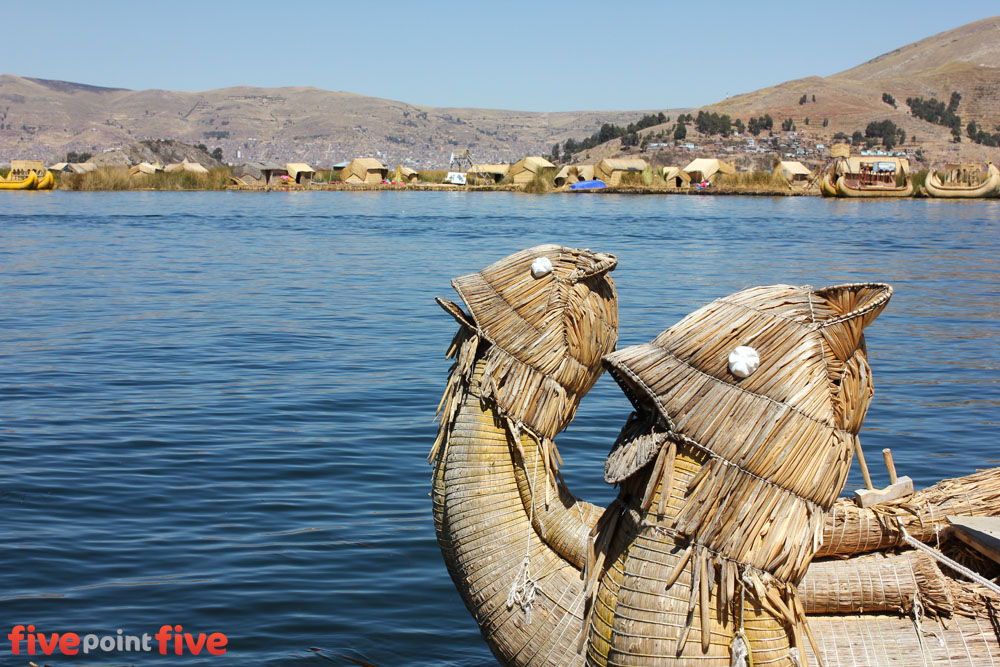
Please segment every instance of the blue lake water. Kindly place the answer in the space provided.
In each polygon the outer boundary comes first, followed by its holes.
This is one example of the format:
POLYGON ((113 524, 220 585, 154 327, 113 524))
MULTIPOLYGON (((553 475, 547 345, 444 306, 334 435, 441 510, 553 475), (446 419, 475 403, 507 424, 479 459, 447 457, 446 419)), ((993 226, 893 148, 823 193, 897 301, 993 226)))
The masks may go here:
MULTIPOLYGON (((1000 402, 1000 202, 850 201, 807 198, 528 196, 505 193, 6 193, 0 200, 0 584, 4 636, 17 624, 33 624, 39 632, 151 635, 163 624, 183 624, 185 632, 223 632, 230 642, 224 657, 105 652, 33 660, 55 665, 296 664, 491 665, 491 655, 450 581, 433 534, 427 454, 436 433, 433 417, 450 364, 443 357, 456 325, 433 301, 435 295, 456 299, 448 281, 532 244, 555 242, 615 253, 621 319, 620 346, 646 342, 691 311, 716 298, 756 284, 885 281, 896 288, 891 304, 866 333, 877 393, 861 436, 877 486, 888 482, 879 451, 891 446, 898 469, 922 486, 998 464, 1000 402)), ((604 504, 614 495, 602 482, 603 458, 629 411, 627 400, 606 375, 584 401, 571 428, 559 438, 567 478, 576 495, 604 504)), ((28 664, 7 643, 0 645, 0 664, 28 664)), ((860 484, 856 464, 847 488, 860 484)))

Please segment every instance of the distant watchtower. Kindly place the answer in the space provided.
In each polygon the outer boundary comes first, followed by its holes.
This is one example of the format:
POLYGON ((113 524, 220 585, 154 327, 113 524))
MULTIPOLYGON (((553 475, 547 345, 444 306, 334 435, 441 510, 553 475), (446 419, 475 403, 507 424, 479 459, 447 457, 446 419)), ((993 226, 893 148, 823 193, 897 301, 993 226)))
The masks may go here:
POLYGON ((473 164, 470 153, 468 149, 462 149, 464 150, 452 152, 451 155, 449 165, 449 171, 466 173, 472 168, 473 164))

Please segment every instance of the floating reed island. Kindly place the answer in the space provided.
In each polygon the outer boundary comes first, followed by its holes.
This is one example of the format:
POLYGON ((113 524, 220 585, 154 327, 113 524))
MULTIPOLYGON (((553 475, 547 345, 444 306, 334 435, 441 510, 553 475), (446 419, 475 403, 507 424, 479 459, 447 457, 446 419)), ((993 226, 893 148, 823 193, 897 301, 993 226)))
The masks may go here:
POLYGON ((862 454, 858 434, 874 392, 863 332, 888 304, 892 290, 884 284, 849 284, 818 289, 781 285, 746 289, 696 311, 647 344, 615 351, 618 324, 612 255, 551 245, 524 250, 452 282, 464 306, 438 299, 460 326, 447 355, 455 359, 439 409, 440 428, 431 452, 435 528, 448 570, 496 658, 506 665, 794 665, 917 664, 948 659, 950 664, 977 665, 1000 659, 999 590, 992 580, 1000 568, 980 547, 984 528, 973 523, 1000 514, 1000 468, 864 507, 840 497, 853 458, 862 454), (617 498, 603 509, 573 496, 559 473, 562 459, 555 441, 604 367, 612 374, 635 407, 608 455, 604 479, 620 489, 617 498))

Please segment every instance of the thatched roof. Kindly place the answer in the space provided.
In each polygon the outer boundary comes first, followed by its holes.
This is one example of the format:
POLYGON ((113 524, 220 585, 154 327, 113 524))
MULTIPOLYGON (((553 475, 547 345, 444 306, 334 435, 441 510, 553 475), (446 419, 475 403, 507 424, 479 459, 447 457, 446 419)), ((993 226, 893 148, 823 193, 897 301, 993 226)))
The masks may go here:
POLYGON ((85 162, 83 163, 68 163, 65 170, 78 174, 88 173, 94 171, 99 167, 95 163, 85 162))
POLYGON ((129 169, 129 176, 144 175, 150 175, 154 174, 158 171, 162 170, 162 168, 156 165, 151 164, 147 162, 142 162, 129 169))
POLYGON ((307 164, 303 163, 288 163, 284 165, 289 176, 293 179, 297 179, 299 173, 311 174, 315 174, 316 170, 307 164))
POLYGON ((49 166, 49 171, 66 171, 69 163, 65 162, 59 162, 49 166))
POLYGON ((813 172, 799 161, 782 161, 773 169, 777 172, 784 172, 785 176, 809 175, 813 172))
POLYGON ((697 158, 682 169, 690 175, 697 173, 704 179, 710 179, 715 173, 731 174, 735 174, 736 172, 733 166, 721 160, 714 158, 697 158))
POLYGON ((579 164, 577 165, 566 165, 555 175, 554 184, 558 187, 562 187, 565 185, 583 181, 593 180, 595 177, 595 165, 588 165, 579 164))
POLYGON ((691 179, 689 174, 685 171, 675 166, 664 166, 662 172, 664 180, 675 178, 679 178, 689 183, 691 179))
POLYGON ((492 175, 502 177, 506 175, 510 169, 510 165, 506 164, 478 164, 472 166, 467 173, 470 174, 475 174, 492 175))
POLYGON ((195 173, 207 174, 208 170, 202 164, 195 162, 189 162, 186 158, 182 162, 178 163, 168 164, 163 170, 169 173, 177 171, 185 171, 195 173))
POLYGON ((374 158, 356 158, 341 170, 341 180, 347 181, 352 175, 364 181, 368 173, 373 172, 378 172, 384 178, 388 173, 388 169, 380 162, 374 158))
POLYGON ((643 171, 648 167, 648 163, 644 160, 639 158, 605 158, 598 163, 597 169, 606 173, 613 171, 643 171))
POLYGON ((530 156, 522 159, 510 167, 509 174, 511 175, 525 171, 537 173, 544 169, 555 169, 555 165, 542 157, 534 156, 530 156))

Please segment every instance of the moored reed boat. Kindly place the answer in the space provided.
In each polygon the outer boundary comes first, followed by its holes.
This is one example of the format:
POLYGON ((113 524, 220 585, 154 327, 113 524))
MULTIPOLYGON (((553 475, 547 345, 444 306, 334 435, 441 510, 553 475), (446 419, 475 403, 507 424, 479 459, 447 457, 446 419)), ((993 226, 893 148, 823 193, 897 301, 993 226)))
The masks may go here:
POLYGON ((46 170, 43 176, 38 179, 35 189, 40 190, 52 190, 54 187, 54 183, 55 179, 52 171, 46 170))
MULTIPOLYGON (((943 182, 936 172, 932 170, 928 173, 924 186, 928 196, 936 198, 980 198, 1000 196, 1000 172, 991 162, 987 162, 987 166, 985 178, 981 182, 975 183, 962 182, 958 179, 943 182)), ((961 168, 953 168, 948 170, 952 176, 959 171, 965 171, 961 168)), ((968 171, 964 174, 968 177, 968 171)))
POLYGON ((851 178, 845 174, 838 178, 836 184, 838 197, 859 198, 896 197, 909 197, 913 195, 914 189, 910 175, 904 175, 904 185, 898 185, 879 182, 867 182, 860 178, 851 178))
POLYGON ((829 172, 824 174, 820 183, 820 188, 822 196, 827 197, 837 197, 838 194, 833 174, 829 172))
POLYGON ((449 355, 456 357, 441 405, 441 428, 431 453, 436 533, 451 576, 495 656, 504 664, 800 665, 822 657, 824 664, 909 664, 922 658, 972 666, 1000 656, 997 643, 989 644, 988 606, 971 587, 947 580, 925 554, 856 555, 876 549, 911 548, 906 537, 935 542, 944 514, 1000 514, 1000 470, 962 484, 947 482, 895 504, 863 510, 836 499, 844 483, 872 388, 862 332, 887 303, 891 290, 885 285, 847 285, 817 290, 779 286, 746 290, 699 310, 649 344, 611 354, 618 334, 612 255, 541 245, 452 281, 470 314, 454 303, 438 301, 460 324, 449 355), (605 480, 619 484, 619 497, 605 509, 578 499, 565 487, 554 437, 571 421, 577 405, 600 373, 601 358, 637 407, 607 461, 605 480), (736 362, 717 359, 735 341, 757 340, 758 358, 744 350, 736 362), (814 576, 806 570, 813 555, 851 559, 817 563, 814 576), (938 644, 926 641, 925 630, 937 632, 938 644))
POLYGON ((13 180, 0 179, 0 190, 28 190, 35 189, 38 183, 37 173, 32 169, 23 179, 13 180))

